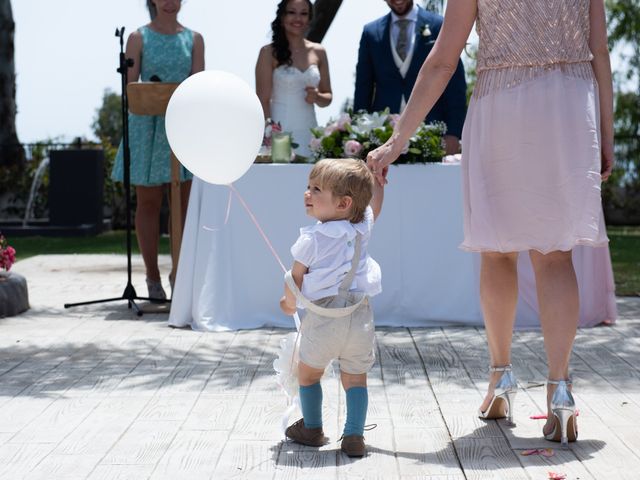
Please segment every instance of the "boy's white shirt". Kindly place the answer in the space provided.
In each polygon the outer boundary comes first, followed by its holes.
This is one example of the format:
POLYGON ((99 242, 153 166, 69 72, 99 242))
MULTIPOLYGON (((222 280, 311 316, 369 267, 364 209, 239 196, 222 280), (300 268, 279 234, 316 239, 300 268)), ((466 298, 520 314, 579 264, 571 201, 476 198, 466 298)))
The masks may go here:
POLYGON ((339 221, 319 222, 315 225, 301 228, 299 238, 291 248, 291 252, 295 260, 308 267, 309 272, 304 275, 301 292, 306 298, 312 301, 337 294, 341 282, 350 269, 355 247, 355 238, 358 233, 362 235, 361 255, 357 270, 350 290, 354 292, 360 292, 371 297, 381 292, 381 273, 379 265, 369 256, 367 248, 374 222, 373 212, 370 206, 366 208, 364 221, 357 225, 345 220, 339 221))

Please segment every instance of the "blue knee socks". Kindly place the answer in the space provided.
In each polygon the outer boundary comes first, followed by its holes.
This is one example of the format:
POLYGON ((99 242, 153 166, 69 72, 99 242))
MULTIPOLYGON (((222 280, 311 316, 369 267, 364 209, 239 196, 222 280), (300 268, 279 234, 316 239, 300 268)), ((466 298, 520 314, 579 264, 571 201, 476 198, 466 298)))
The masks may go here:
POLYGON ((317 428, 322 427, 322 402, 323 396, 320 382, 309 386, 299 386, 299 393, 305 428, 317 428))
POLYGON ((346 391, 346 403, 347 413, 343 436, 352 435, 363 435, 368 405, 368 391, 366 387, 353 387, 346 391))

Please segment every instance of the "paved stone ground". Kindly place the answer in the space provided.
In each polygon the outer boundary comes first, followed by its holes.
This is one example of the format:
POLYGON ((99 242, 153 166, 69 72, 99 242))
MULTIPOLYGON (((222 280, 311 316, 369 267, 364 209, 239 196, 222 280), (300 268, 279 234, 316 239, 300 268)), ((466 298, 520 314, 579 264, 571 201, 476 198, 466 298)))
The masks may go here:
MULTIPOLYGON (((332 442, 319 450, 282 442, 280 423, 286 402, 273 381, 272 363, 285 330, 274 329, 221 333, 201 333, 166 327, 166 314, 150 313, 139 319, 121 302, 63 310, 64 303, 121 295, 124 286, 123 255, 82 255, 74 256, 38 256, 16 264, 15 269, 28 279, 32 309, 20 316, 0 319, 0 479, 294 479, 361 478, 453 480, 464 479, 547 479, 549 470, 567 474, 567 479, 640 479, 640 299, 619 298, 620 319, 617 325, 579 331, 572 363, 580 412, 580 441, 565 450, 540 438, 541 422, 529 418, 544 409, 544 356, 538 332, 519 332, 514 340, 514 366, 522 388, 515 402, 516 429, 500 421, 483 422, 473 416, 486 388, 486 348, 483 330, 474 328, 386 329, 377 330, 378 360, 370 376, 370 408, 368 422, 379 425, 366 435, 370 453, 362 460, 352 461, 339 452, 338 438, 344 418, 344 396, 335 378, 329 376, 323 380, 325 429, 332 442), (529 448, 554 448, 554 457, 522 456, 529 448)), ((134 257, 134 284, 146 295, 140 257, 134 257)), ((161 257, 162 271, 168 271, 169 258, 161 257)))

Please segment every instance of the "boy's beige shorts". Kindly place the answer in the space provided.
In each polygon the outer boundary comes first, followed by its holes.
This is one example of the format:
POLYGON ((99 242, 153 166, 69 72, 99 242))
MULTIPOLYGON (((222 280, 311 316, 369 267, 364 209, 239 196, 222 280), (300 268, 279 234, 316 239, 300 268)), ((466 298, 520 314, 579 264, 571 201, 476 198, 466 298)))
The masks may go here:
MULTIPOLYGON (((338 359, 341 371, 350 374, 360 374, 367 373, 373 365, 375 360, 374 344, 375 340, 375 330, 372 310, 366 298, 357 310, 351 315, 339 318, 324 317, 308 310, 301 322, 301 335, 299 352, 300 360, 313 368, 324 369, 334 359, 338 359)), ((343 304, 335 305, 339 301, 338 297, 327 297, 314 302, 321 307, 330 308, 343 307, 343 304)))

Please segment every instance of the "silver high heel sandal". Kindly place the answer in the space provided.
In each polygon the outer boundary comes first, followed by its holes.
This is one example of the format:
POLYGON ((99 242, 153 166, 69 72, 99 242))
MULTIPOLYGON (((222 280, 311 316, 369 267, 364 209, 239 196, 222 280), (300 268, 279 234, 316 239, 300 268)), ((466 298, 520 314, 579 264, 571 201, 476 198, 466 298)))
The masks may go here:
POLYGON ((550 434, 544 434, 545 439, 556 442, 560 442, 563 447, 568 447, 568 442, 576 442, 578 433, 576 419, 576 408, 574 399, 569 389, 571 383, 570 379, 556 381, 548 379, 547 383, 553 385, 557 385, 551 400, 551 410, 554 416, 554 427, 550 434))
POLYGON ((513 419, 513 408, 516 392, 517 394, 517 383, 515 377, 512 372, 512 365, 497 367, 490 367, 490 372, 503 372, 494 389, 494 396, 485 412, 479 410, 478 414, 479 418, 487 420, 491 419, 506 418, 511 425, 515 426, 513 419))

